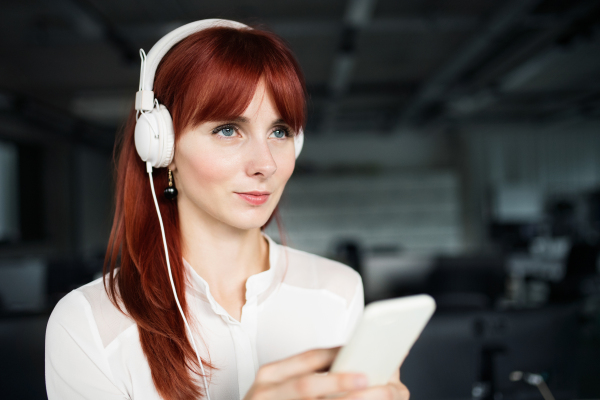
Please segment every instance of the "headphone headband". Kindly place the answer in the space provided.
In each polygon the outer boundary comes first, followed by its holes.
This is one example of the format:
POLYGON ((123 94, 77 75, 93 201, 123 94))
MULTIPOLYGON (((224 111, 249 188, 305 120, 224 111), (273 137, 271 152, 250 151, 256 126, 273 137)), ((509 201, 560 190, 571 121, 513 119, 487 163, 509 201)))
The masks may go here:
POLYGON ((229 27, 239 29, 250 27, 242 23, 235 21, 220 19, 206 19, 189 23, 178 28, 172 31, 160 39, 151 49, 147 55, 140 49, 140 55, 142 60, 141 64, 139 89, 136 95, 135 110, 151 111, 154 107, 154 101, 153 86, 155 74, 159 64, 166 53, 176 44, 191 34, 210 28, 217 27, 229 27))

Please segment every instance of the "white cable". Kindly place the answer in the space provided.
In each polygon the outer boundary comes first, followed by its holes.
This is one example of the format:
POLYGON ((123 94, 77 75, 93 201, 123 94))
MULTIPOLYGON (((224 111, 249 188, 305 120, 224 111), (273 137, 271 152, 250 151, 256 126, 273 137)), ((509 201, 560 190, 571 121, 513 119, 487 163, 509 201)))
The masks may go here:
POLYGON ((162 218, 158 204, 153 183, 152 172, 152 165, 150 162, 146 162, 146 168, 149 175, 150 184, 153 198, 156 209, 159 219, 166 259, 170 281, 178 308, 187 329, 199 363, 201 367, 207 399, 210 400, 210 396, 203 366, 191 329, 180 305, 174 283, 171 270, 165 233, 162 218))

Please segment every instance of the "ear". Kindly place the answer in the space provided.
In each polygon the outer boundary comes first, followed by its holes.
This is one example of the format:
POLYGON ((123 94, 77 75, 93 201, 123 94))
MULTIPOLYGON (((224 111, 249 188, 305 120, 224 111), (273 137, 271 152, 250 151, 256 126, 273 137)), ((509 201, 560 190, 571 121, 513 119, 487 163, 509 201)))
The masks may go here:
POLYGON ((177 169, 175 159, 175 157, 174 156, 171 162, 167 167, 169 169, 173 172, 175 172, 177 169))

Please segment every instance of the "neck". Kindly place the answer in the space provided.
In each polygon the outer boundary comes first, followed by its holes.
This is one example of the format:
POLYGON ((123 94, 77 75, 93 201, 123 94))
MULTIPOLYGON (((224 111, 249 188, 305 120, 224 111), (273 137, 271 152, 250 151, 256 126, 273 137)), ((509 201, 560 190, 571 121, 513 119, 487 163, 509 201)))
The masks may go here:
POLYGON ((185 215, 180 214, 180 224, 183 256, 197 273, 208 283, 213 295, 223 297, 239 294, 240 290, 245 291, 245 283, 249 276, 262 272, 269 268, 269 246, 267 240, 263 236, 259 228, 244 230, 236 228, 210 218, 204 218, 185 215))

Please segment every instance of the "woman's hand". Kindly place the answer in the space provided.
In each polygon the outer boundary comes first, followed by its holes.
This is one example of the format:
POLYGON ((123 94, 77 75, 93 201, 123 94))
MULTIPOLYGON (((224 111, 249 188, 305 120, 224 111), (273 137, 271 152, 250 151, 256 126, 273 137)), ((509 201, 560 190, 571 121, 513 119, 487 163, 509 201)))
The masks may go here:
POLYGON ((410 395, 409 391, 405 385, 400 382, 400 373, 399 368, 386 385, 376 386, 370 387, 370 388, 354 392, 348 398, 359 400, 409 400, 410 395))
POLYGON ((336 397, 340 400, 347 399, 361 399, 408 400, 409 394, 405 386, 399 381, 399 372, 391 379, 389 384, 366 389, 367 383, 364 374, 343 373, 317 374, 329 369, 340 348, 310 350, 277 362, 263 365, 257 373, 255 381, 243 400, 284 400, 307 399, 320 399, 343 393, 343 397, 336 397))
POLYGON ((258 371, 254 382, 243 400, 285 400, 326 398, 324 396, 365 388, 367 384, 365 376, 361 374, 346 373, 318 374, 318 372, 326 371, 331 365, 340 348, 311 350, 286 359, 261 366, 258 371))

